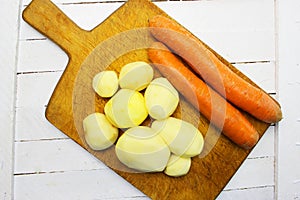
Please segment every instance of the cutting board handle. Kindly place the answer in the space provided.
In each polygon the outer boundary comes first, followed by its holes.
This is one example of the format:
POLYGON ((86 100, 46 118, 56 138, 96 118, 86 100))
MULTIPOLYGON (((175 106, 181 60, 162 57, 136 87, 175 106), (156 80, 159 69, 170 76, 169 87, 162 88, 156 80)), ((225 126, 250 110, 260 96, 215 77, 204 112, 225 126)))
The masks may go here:
POLYGON ((78 49, 82 49, 83 52, 86 48, 86 46, 84 43, 85 39, 87 36, 87 32, 79 27, 71 20, 54 4, 49 0, 33 0, 26 8, 23 12, 22 16, 24 20, 35 28, 40 32, 52 40, 60 46, 70 57, 75 54, 78 53, 78 49))

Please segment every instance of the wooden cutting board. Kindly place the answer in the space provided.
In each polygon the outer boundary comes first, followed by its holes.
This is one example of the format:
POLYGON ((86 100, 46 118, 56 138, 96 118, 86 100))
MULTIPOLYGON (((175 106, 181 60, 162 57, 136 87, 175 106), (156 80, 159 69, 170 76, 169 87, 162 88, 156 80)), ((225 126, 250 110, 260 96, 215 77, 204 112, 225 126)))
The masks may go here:
MULTIPOLYGON (((193 158, 190 172, 185 176, 177 178, 168 177, 162 173, 138 173, 127 168, 119 162, 115 155, 114 146, 104 151, 94 151, 87 146, 83 137, 82 120, 89 114, 95 112, 103 112, 103 108, 107 99, 103 99, 96 95, 92 89, 92 79, 95 74, 106 69, 113 69, 118 72, 124 64, 134 61, 144 61, 149 62, 146 49, 154 40, 147 30, 148 19, 153 16, 159 14, 166 16, 168 15, 152 3, 146 0, 129 0, 111 15, 106 20, 91 31, 82 30, 54 5, 48 0, 33 0, 23 13, 24 20, 59 45, 69 55, 69 62, 50 99, 46 112, 46 118, 55 126, 137 188, 153 199, 203 199, 207 200, 216 198, 251 151, 240 148, 223 136, 219 136, 219 132, 189 104, 182 97, 180 105, 176 111, 175 116, 195 124, 205 136, 205 147, 203 153, 198 157, 193 158)), ((245 114, 261 135, 262 135, 270 125, 259 121, 245 114)), ((255 84, 220 56, 215 53, 224 63, 243 78, 255 85, 255 84)), ((155 76, 161 76, 156 70, 155 76)), ((150 121, 146 120, 145 125, 150 121)))

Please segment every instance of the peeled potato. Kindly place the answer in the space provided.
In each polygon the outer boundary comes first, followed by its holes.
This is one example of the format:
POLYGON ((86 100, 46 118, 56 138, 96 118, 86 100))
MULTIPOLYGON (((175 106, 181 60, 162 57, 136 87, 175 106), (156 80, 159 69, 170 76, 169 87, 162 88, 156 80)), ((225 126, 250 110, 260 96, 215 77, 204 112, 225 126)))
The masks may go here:
POLYGON ((130 168, 146 172, 154 172, 163 171, 166 166, 170 156, 170 151, 168 147, 161 137, 157 135, 151 128, 144 126, 139 126, 137 127, 131 128, 124 132, 124 133, 119 139, 116 145, 116 154, 119 160, 124 164, 130 168))
POLYGON ((136 91, 128 89, 121 89, 105 104, 104 111, 109 121, 115 126, 119 128, 125 128, 134 127, 139 125, 147 118, 148 114, 148 113, 145 106, 145 102, 144 98, 142 94, 136 91))
POLYGON ((102 150, 107 148, 114 144, 118 137, 118 129, 112 126, 103 113, 94 113, 89 115, 83 120, 83 127, 85 134, 85 139, 87 143, 92 149, 97 150, 102 150))
POLYGON ((164 78, 160 77, 155 79, 150 83, 145 92, 145 97, 146 107, 148 111, 150 116, 155 119, 161 120, 171 116, 177 107, 179 102, 179 95, 177 91, 166 78, 164 78))
POLYGON ((172 176, 176 177, 184 175, 188 173, 191 166, 191 158, 181 157, 177 156, 173 154, 170 157, 170 158, 164 171, 164 173, 170 176, 172 176))
POLYGON ((146 88, 153 78, 153 70, 151 66, 147 63, 146 62, 138 61, 139 62, 134 62, 127 64, 123 66, 120 72, 119 79, 119 83, 121 88, 123 88, 135 90, 140 91, 146 88))
POLYGON ((203 136, 198 129, 191 124, 182 120, 172 117, 166 118, 168 119, 158 121, 158 120, 153 122, 151 127, 161 136, 168 145, 172 153, 178 156, 187 157, 192 157, 200 154, 203 148, 204 144, 203 136))
POLYGON ((105 98, 108 97, 110 97, 114 95, 118 88, 118 79, 117 75, 115 71, 103 71, 99 73, 93 78, 93 85, 92 83, 93 88, 98 95, 105 98))

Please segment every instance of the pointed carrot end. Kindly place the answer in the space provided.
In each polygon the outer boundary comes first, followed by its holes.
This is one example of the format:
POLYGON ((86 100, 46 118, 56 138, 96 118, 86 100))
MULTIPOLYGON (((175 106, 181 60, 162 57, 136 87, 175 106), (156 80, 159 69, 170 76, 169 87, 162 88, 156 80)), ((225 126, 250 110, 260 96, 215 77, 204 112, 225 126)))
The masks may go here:
POLYGON ((282 110, 279 108, 276 115, 276 122, 280 122, 278 121, 282 120, 283 116, 282 115, 282 110))
POLYGON ((251 140, 249 140, 245 143, 240 146, 245 149, 250 149, 254 147, 257 143, 260 137, 257 131, 256 133, 251 135, 251 140))

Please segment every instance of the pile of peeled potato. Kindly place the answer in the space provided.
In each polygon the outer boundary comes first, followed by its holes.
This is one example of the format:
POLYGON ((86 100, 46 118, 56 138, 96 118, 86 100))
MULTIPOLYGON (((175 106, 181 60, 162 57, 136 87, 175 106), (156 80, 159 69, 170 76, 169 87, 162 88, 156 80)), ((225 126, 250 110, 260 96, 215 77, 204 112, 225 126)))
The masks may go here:
POLYGON ((119 160, 128 167, 143 172, 163 172, 170 176, 181 176, 187 174, 191 165, 191 158, 200 154, 203 148, 204 143, 203 136, 196 127, 189 123, 171 116, 178 106, 179 100, 179 95, 177 91, 167 79, 162 77, 153 79, 153 70, 151 66, 144 62, 129 63, 122 67, 119 75, 114 71, 102 71, 94 77, 92 86, 96 93, 103 98, 110 98, 104 108, 104 113, 94 113, 87 116, 83 121, 83 127, 85 134, 86 143, 94 150, 103 150, 110 147, 115 143, 115 152, 119 160), (153 121, 150 126, 139 126, 149 115, 153 121), (126 130, 119 138, 119 129, 126 130))

